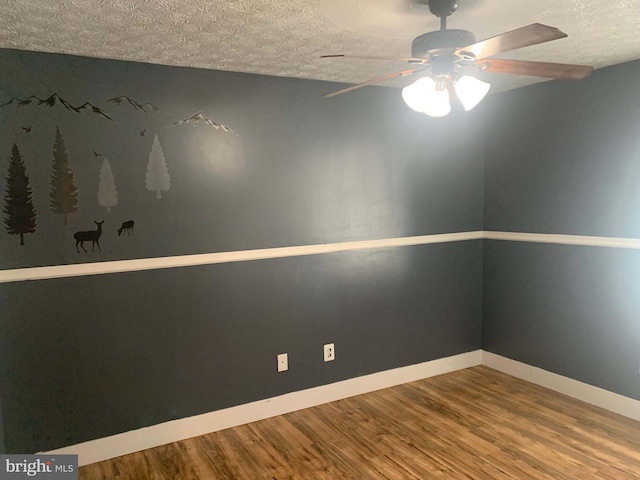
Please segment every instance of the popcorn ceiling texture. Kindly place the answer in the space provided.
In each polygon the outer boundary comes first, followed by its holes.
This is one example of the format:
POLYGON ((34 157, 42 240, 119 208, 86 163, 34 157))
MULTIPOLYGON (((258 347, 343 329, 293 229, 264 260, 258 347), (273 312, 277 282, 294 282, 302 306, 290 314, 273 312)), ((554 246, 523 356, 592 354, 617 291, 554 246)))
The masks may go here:
MULTIPOLYGON (((324 0, 3 0, 0 4, 0 48, 10 48, 173 65, 352 83, 357 83, 407 68, 406 64, 387 61, 320 59, 320 55, 340 53, 366 55, 405 56, 410 53, 411 38, 389 38, 381 24, 381 35, 357 33, 358 28, 349 28, 347 14, 341 22, 332 21, 326 13, 335 1, 324 0)), ((552 6, 544 10, 527 8, 533 0, 508 0, 522 3, 522 11, 535 12, 526 18, 507 19, 495 12, 502 0, 478 0, 472 7, 479 15, 486 8, 486 20, 471 26, 465 24, 458 27, 470 28, 480 40, 536 21, 555 26, 569 34, 569 38, 512 52, 501 57, 593 65, 598 68, 640 58, 640 38, 636 29, 640 21, 640 7, 637 0, 609 2, 601 0, 541 1, 552 6)), ((527 77, 491 75, 494 91, 511 89, 538 81, 527 77)), ((367 0, 342 0, 341 9, 361 9, 367 0)), ((386 3, 396 9, 399 0, 370 0, 377 8, 386 3)), ((434 17, 425 20, 425 32, 434 30, 434 17)), ((449 19, 449 28, 456 28, 456 15, 464 15, 462 9, 449 19)), ((400 79, 384 85, 401 86, 412 80, 400 79)))

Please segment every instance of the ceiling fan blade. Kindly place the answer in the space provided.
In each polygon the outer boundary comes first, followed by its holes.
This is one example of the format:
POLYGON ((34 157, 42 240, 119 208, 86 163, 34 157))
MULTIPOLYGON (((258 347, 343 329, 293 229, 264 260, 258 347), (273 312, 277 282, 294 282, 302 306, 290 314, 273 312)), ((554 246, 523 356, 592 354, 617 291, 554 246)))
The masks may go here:
POLYGON ((587 77, 593 72, 593 67, 589 66, 540 62, 499 59, 485 59, 476 62, 476 64, 481 66, 484 71, 492 73, 509 74, 541 77, 568 80, 579 80, 587 77))
POLYGON ((344 55, 346 54, 338 54, 334 55, 323 55, 319 58, 350 58, 355 59, 376 60, 395 61, 406 62, 414 64, 420 64, 425 63, 429 60, 427 58, 403 57, 396 57, 374 56, 344 55))
POLYGON ((508 32, 496 36, 459 49, 455 53, 466 52, 471 52, 479 59, 490 57, 501 53, 566 37, 569 35, 556 28, 537 23, 530 25, 508 32))
POLYGON ((397 72, 380 77, 348 87, 338 91, 330 93, 326 95, 322 96, 322 98, 329 98, 337 96, 369 85, 374 84, 397 77, 401 77, 409 75, 417 71, 418 70, 402 70, 404 71, 397 72))

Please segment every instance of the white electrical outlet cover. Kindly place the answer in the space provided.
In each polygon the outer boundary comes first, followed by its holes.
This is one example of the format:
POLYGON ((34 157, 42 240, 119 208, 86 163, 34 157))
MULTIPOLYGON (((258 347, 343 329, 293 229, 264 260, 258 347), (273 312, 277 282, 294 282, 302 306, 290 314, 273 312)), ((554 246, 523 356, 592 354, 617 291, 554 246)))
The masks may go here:
POLYGON ((325 362, 332 361, 335 359, 335 347, 333 343, 329 344, 325 344, 324 347, 324 360, 325 362))
POLYGON ((287 352, 282 354, 278 354, 277 357, 277 366, 278 372, 280 372, 288 370, 288 356, 287 352))

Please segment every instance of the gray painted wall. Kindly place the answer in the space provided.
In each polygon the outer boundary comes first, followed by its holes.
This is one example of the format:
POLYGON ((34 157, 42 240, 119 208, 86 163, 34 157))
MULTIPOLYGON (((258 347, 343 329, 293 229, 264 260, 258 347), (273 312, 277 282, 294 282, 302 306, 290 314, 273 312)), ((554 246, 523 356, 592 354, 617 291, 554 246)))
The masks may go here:
MULTIPOLYGON (((17 236, 0 232, 0 268, 10 268, 371 239, 480 229, 482 224, 482 132, 472 114, 438 121, 404 108, 398 90, 374 87, 329 101, 318 98, 341 85, 317 82, 14 51, 1 51, 0 104, 13 97, 46 96, 56 92, 76 106, 88 100, 113 117, 114 122, 86 111, 74 113, 61 106, 10 105, 0 110, 0 190, 4 192, 11 143, 18 142, 31 181, 38 218, 37 230, 20 246, 17 236), (79 209, 67 225, 49 209, 49 181, 56 124, 63 133, 79 191, 79 209), (145 173, 154 132, 159 136, 171 179, 171 188, 159 198, 145 187, 145 173), (118 190, 118 203, 108 214, 96 197, 102 161, 92 151, 108 156, 118 190), (72 234, 93 227, 93 220, 105 221, 101 252, 77 253, 72 234), (240 133, 241 146, 210 126, 167 126, 198 111, 240 133), (162 113, 142 113, 125 104, 117 106, 105 101, 121 94, 162 107, 162 113), (115 230, 127 219, 136 220, 135 235, 118 237, 115 230), (460 138, 458 127, 475 133, 460 138)), ((20 453, 46 450, 301 389, 477 349, 481 342, 481 242, 459 243, 120 274, 4 284, 0 285, 0 381, 6 451, 20 453), (336 343, 336 360, 328 365, 321 361, 322 344, 336 343), (290 371, 276 374, 276 354, 289 352, 290 371)))
POLYGON ((473 134, 460 140, 457 128, 475 124, 470 116, 454 116, 442 123, 406 108, 397 89, 372 88, 334 99, 319 98, 341 85, 280 78, 5 50, 0 52, 4 72, 0 82, 0 104, 13 97, 26 98, 33 94, 43 99, 56 92, 76 106, 89 101, 105 111, 114 121, 86 111, 77 114, 60 106, 10 105, 0 109, 0 192, 4 190, 11 144, 17 142, 31 179, 38 216, 37 232, 26 235, 22 248, 17 237, 3 234, 0 243, 0 268, 10 268, 312 244, 480 229, 482 222, 482 132, 470 127, 473 134), (78 189, 79 210, 65 227, 62 215, 52 213, 49 205, 50 176, 56 125, 62 130, 78 189), (172 184, 159 200, 144 184, 154 134, 159 136, 172 184), (98 203, 97 192, 103 158, 109 159, 118 192, 118 204, 109 211, 98 203), (102 254, 77 254, 73 235, 76 231, 94 229, 94 220, 103 221, 102 254), (239 138, 201 124, 169 126, 198 112, 238 132, 239 138), (125 103, 118 106, 106 101, 121 94, 159 106, 163 111, 144 113, 125 103), (136 222, 134 238, 119 238, 115 230, 129 218, 136 222), (21 128, 31 126, 30 134, 21 128))
POLYGON ((0 454, 2 454, 6 453, 5 447, 4 434, 4 427, 2 419, 2 406, 0 403, 0 454))
POLYGON ((635 80, 640 76, 640 61, 594 71, 592 76, 579 82, 547 82, 490 97, 482 106, 484 115, 488 118, 485 161, 485 201, 484 226, 485 230, 530 232, 622 237, 640 237, 640 140, 637 129, 640 122, 640 97, 635 80))
POLYGON ((484 241, 483 310, 483 349, 623 395, 640 400, 640 325, 638 321, 640 314, 640 252, 632 250, 492 241, 484 241))
POLYGON ((5 388, 3 403, 7 451, 34 451, 57 447, 363 375, 473 350, 480 347, 481 277, 481 242, 458 243, 283 259, 0 285, 0 297, 9 300, 4 316, 17 321, 3 322, 0 332, 4 353, 0 370, 5 388), (322 344, 336 342, 336 361, 323 363, 322 344), (290 371, 276 373, 276 354, 288 352, 290 371))
MULTIPOLYGON (((486 103, 484 113, 494 119, 488 127, 485 163, 485 230, 551 233, 640 238, 640 97, 636 80, 640 74, 640 61, 596 71, 590 79, 575 83, 549 82, 497 96, 486 103)), ((640 281, 640 257, 637 251, 573 246, 561 246, 485 241, 483 287, 483 349, 640 400, 640 281)))

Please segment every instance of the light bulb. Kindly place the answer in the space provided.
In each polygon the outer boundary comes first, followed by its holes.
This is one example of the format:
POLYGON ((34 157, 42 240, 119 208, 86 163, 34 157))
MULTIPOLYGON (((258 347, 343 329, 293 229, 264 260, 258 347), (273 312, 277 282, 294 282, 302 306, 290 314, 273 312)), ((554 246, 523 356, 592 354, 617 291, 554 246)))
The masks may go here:
POLYGON ((454 87, 457 96, 465 109, 468 111, 475 107, 487 94, 491 86, 490 84, 471 76, 463 76, 456 82, 454 87))

